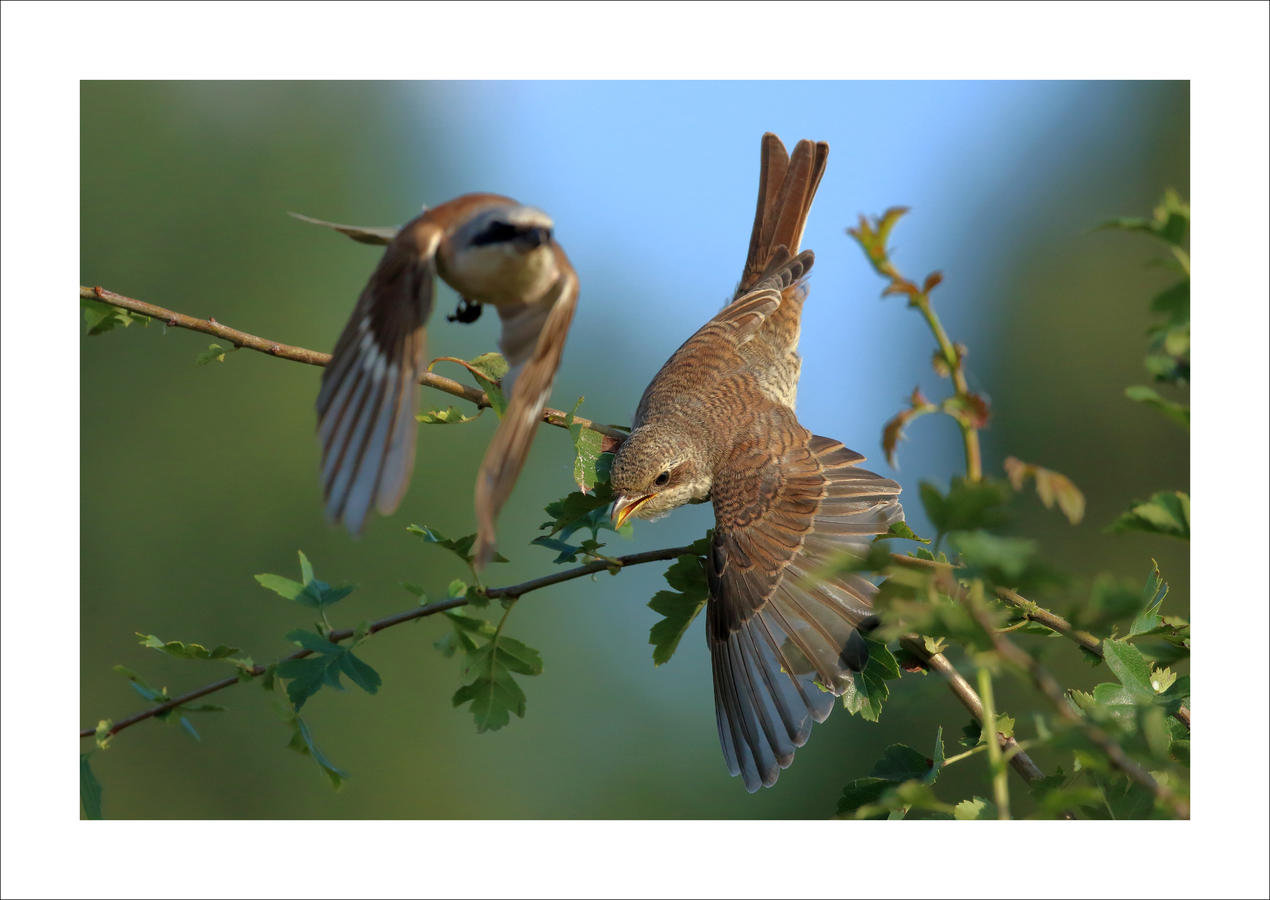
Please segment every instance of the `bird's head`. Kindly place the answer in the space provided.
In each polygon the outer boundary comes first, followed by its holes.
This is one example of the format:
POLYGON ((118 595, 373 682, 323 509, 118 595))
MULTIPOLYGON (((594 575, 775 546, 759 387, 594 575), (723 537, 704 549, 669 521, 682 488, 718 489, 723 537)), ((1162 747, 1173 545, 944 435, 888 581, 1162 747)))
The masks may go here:
POLYGON ((665 425, 650 424, 635 429, 617 451, 611 468, 610 479, 614 497, 611 516, 616 527, 620 528, 629 518, 655 519, 686 503, 705 501, 713 483, 707 455, 693 435, 685 435, 665 425))
POLYGON ((472 301, 498 303, 533 301, 558 278, 553 246, 553 220, 540 210, 491 197, 488 203, 464 212, 454 226, 438 257, 442 276, 472 301))

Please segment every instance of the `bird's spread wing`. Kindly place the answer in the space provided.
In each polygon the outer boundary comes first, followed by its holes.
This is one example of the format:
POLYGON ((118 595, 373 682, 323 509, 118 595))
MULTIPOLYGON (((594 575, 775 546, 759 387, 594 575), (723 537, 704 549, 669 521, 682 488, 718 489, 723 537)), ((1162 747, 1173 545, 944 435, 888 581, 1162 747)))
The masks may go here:
POLYGON ((509 397, 502 419, 486 451, 476 482, 475 505, 478 523, 478 535, 474 551, 475 564, 482 567, 493 555, 495 543, 495 520, 522 469, 559 366, 566 338, 578 300, 578 278, 562 252, 556 248, 560 277, 549 296, 537 304, 498 308, 503 326, 500 347, 511 368, 502 384, 509 397))
POLYGON ((342 521, 353 535, 360 533, 372 503, 385 515, 395 510, 407 488, 414 461, 416 429, 415 414, 424 361, 425 322, 432 309, 436 269, 434 256, 442 232, 427 221, 409 225, 392 241, 363 291, 324 372, 317 402, 318 433, 322 449, 322 476, 327 515, 333 521, 342 521))
POLYGON ((294 212, 288 213, 298 220, 337 231, 360 243, 384 246, 389 245, 398 232, 400 228, 390 226, 382 227, 373 227, 353 226, 334 223, 318 219, 294 212))
POLYGON ((822 577, 819 570, 845 551, 866 552, 869 537, 883 532, 902 517, 898 483, 855 467, 864 458, 830 439, 814 436, 798 425, 789 409, 773 407, 775 439, 742 447, 716 477, 712 490, 716 527, 707 570, 710 593, 706 631, 712 657, 718 730, 729 771, 742 776, 748 791, 771 785, 809 735, 813 721, 823 721, 853 672, 867 664, 868 650, 858 632, 874 627, 870 601, 877 588, 862 576, 849 573, 822 577))

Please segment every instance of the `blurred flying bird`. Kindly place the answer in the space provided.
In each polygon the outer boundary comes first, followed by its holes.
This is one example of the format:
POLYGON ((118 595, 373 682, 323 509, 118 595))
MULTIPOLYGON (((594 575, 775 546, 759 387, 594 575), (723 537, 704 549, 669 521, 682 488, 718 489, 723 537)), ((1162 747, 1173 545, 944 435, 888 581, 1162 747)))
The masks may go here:
POLYGON ((712 658, 717 727, 727 767, 751 792, 773 784, 809 736, 812 722, 822 722, 869 657, 862 635, 877 625, 871 603, 877 587, 857 573, 822 575, 819 571, 848 551, 866 553, 870 539, 902 519, 898 483, 856 467, 864 458, 833 439, 814 435, 799 424, 793 409, 801 363, 796 351, 812 251, 797 252, 805 222, 827 160, 828 144, 799 141, 790 157, 779 139, 769 132, 762 139, 758 200, 747 259, 733 300, 675 352, 644 391, 629 438, 618 448, 611 468, 612 516, 618 528, 630 517, 655 519, 686 503, 712 501, 716 523, 706 565, 709 593, 705 627, 712 658))
POLYGON ((478 531, 473 553, 479 567, 493 556, 496 518, 523 465, 555 376, 578 296, 578 279, 562 248, 553 240, 553 221, 541 211, 494 194, 466 194, 427 211, 400 228, 358 228, 296 216, 335 229, 363 243, 388 246, 360 297, 325 369, 317 401, 318 433, 322 449, 321 471, 327 516, 359 534, 372 504, 385 516, 396 509, 407 487, 413 467, 419 382, 425 371, 425 325, 433 306, 435 277, 439 276, 461 295, 460 307, 451 319, 474 321, 484 303, 496 307, 502 324, 499 346, 510 367, 501 384, 508 403, 479 470, 474 493, 478 531))

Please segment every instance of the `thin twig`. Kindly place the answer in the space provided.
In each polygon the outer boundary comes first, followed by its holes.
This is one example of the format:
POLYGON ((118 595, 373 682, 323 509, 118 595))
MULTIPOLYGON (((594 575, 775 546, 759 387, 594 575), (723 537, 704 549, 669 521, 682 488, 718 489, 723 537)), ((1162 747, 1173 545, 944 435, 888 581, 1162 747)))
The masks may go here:
MULTIPOLYGON (((907 635, 900 638, 901 645, 910 653, 918 658, 928 670, 935 671, 947 680, 950 690, 978 722, 984 723, 985 714, 983 702, 974 689, 942 653, 932 653, 927 650, 921 636, 907 635)), ((1045 777, 1044 773, 1021 747, 1013 737, 998 733, 998 742, 1004 756, 1015 771, 1029 784, 1039 781, 1045 777)))
MULTIPOLYGON (((87 287, 80 285, 80 298, 96 300, 153 318, 169 326, 183 328, 211 335, 232 343, 235 348, 246 348, 272 356, 324 368, 329 363, 331 354, 285 344, 225 326, 214 319, 200 319, 119 294, 100 287, 87 287)), ((479 389, 426 371, 419 380, 421 384, 471 402, 481 409, 491 405, 486 394, 479 389)), ((600 424, 575 415, 572 422, 604 435, 619 444, 627 436, 626 432, 613 426, 600 424)), ((568 413, 554 408, 544 408, 541 419, 544 423, 563 428, 568 413)))
MULTIPOLYGON (((645 563, 672 559, 695 552, 690 545, 642 552, 596 561, 510 586, 487 588, 481 592, 488 598, 518 598, 527 593, 580 577, 608 570, 614 573, 624 568, 645 563)), ((237 684, 243 674, 254 678, 265 674, 269 666, 257 665, 249 669, 244 669, 237 675, 224 678, 132 715, 113 724, 103 737, 112 737, 124 729, 169 710, 177 708, 194 700, 237 684)), ((446 599, 384 617, 370 624, 366 630, 369 635, 404 623, 466 605, 470 602, 465 596, 446 599)), ((358 632, 354 629, 341 629, 325 635, 329 641, 337 643, 350 639, 358 632)), ((302 648, 279 661, 302 659, 311 655, 313 651, 302 648)), ((81 730, 81 738, 93 737, 97 732, 92 728, 81 730)))
MULTIPOLYGON (((1102 640, 1088 632, 1077 629, 1065 618, 1042 607, 1012 589, 997 587, 994 593, 1002 600, 1022 613, 1028 621, 1033 621, 1068 639, 1090 653, 1104 659, 1102 640)), ((951 573, 956 568, 950 564, 910 557, 900 554, 892 554, 892 561, 915 568, 945 570, 951 573)), ((1189 707, 1182 706, 1172 715, 1189 729, 1191 725, 1189 707)))
POLYGON ((1133 781, 1146 788, 1161 802, 1170 807, 1178 818, 1190 819, 1189 803, 1166 785, 1156 780, 1149 772, 1128 756, 1120 746, 1098 725, 1077 713, 1067 701, 1066 692, 1053 676, 1035 659, 997 631, 980 606, 972 603, 966 607, 988 634, 997 652, 1004 661, 1026 672, 1034 685, 1050 702, 1060 717, 1078 727, 1106 756, 1112 765, 1133 781))

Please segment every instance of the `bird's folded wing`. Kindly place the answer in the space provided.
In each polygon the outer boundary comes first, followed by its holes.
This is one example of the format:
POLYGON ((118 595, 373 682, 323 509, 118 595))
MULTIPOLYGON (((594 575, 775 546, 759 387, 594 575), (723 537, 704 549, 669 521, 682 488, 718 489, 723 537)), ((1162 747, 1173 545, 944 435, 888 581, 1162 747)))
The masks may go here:
POLYGON ((511 491, 523 466, 553 384, 578 299, 578 279, 561 250, 556 249, 560 277, 550 295, 538 304, 507 310, 500 308, 503 325, 500 346, 511 367, 503 382, 504 390, 510 390, 506 409, 482 461, 475 488, 475 505, 478 527, 474 555, 476 566, 483 566, 493 555, 495 543, 495 519, 511 491))
POLYGON ((425 322, 432 308, 435 279, 434 255, 441 231, 422 222, 390 245, 363 291, 324 372, 316 406, 322 457, 321 469, 327 515, 333 521, 342 521, 353 535, 360 533, 372 503, 385 515, 395 510, 407 488, 414 460, 416 431, 415 414, 424 361, 425 322))
POLYGON ((730 772, 742 775, 748 790, 772 784, 810 734, 812 722, 824 721, 854 671, 866 665, 868 650, 858 631, 872 628, 871 598, 877 589, 865 577, 850 573, 823 575, 820 570, 848 551, 864 552, 868 539, 901 518, 897 483, 855 467, 863 458, 830 439, 814 436, 797 424, 791 411, 778 410, 782 441, 741 450, 714 479, 712 497, 716 513, 716 528, 707 569, 710 592, 706 631, 712 655, 718 732, 730 772))

